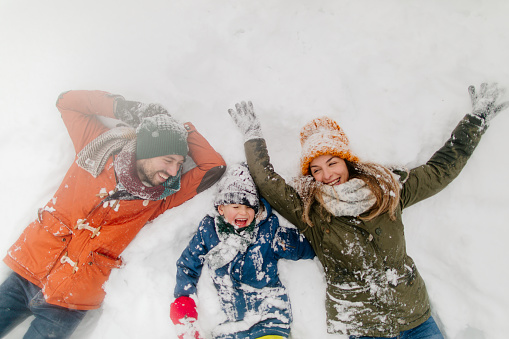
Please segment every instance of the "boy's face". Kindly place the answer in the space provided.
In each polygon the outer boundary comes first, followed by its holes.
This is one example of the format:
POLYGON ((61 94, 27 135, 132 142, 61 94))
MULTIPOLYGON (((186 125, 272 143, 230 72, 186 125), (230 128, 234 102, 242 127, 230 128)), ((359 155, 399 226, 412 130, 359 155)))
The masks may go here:
POLYGON ((254 219, 255 215, 254 209, 249 207, 245 205, 237 204, 230 204, 226 205, 219 205, 218 210, 219 214, 223 216, 227 222, 237 228, 242 228, 246 227, 250 225, 254 219))

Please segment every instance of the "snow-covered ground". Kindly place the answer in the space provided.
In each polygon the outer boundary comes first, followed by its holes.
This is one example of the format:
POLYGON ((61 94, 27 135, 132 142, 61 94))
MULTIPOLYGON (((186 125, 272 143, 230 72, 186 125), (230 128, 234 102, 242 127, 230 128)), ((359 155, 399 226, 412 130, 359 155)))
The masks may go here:
MULTIPOLYGON (((470 108, 467 85, 494 81, 509 87, 509 2, 502 0, 426 0, 310 0, 144 0, 105 0, 71 1, 1 0, 0 5, 0 154, 2 158, 0 206, 3 221, 0 230, 0 253, 4 253, 52 195, 74 157, 72 145, 54 104, 60 92, 72 89, 99 89, 124 95, 127 99, 163 103, 180 121, 192 121, 229 163, 244 160, 242 138, 226 111, 240 100, 252 100, 258 113, 276 170, 289 179, 297 174, 300 148, 298 134, 301 126, 315 116, 330 115, 347 131, 354 151, 363 159, 412 167, 425 162, 446 139, 458 121, 470 108)), ((446 336, 452 339, 505 339, 509 308, 508 273, 509 239, 508 178, 509 110, 496 118, 461 176, 440 194, 405 211, 408 248, 428 286, 434 314, 446 336)), ((213 189, 170 211, 145 228, 123 254, 127 266, 114 272, 105 287, 108 294, 101 310, 91 311, 76 333, 74 338, 176 338, 168 313, 175 281, 175 262, 212 203, 213 189)), ((344 338, 325 334, 324 281, 318 261, 281 262, 281 277, 289 289, 294 311, 293 339, 344 338)), ((211 283, 205 275, 200 287, 199 313, 205 334, 217 320, 217 303, 211 283)), ((21 338, 26 322, 7 337, 21 338)), ((0 266, 0 281, 10 272, 2 262, 0 266)))

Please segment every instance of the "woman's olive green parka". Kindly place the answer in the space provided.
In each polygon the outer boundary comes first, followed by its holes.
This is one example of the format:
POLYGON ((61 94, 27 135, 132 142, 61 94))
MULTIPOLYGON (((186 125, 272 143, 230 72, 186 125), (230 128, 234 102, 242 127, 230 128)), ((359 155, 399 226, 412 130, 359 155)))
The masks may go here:
POLYGON ((264 138, 245 141, 245 148, 248 165, 262 196, 285 218, 298 227, 310 242, 325 271, 327 285, 326 294, 327 328, 329 333, 338 333, 350 335, 392 337, 426 322, 430 315, 430 306, 425 284, 412 259, 407 255, 402 218, 402 210, 441 191, 459 174, 478 143, 486 128, 483 119, 467 114, 460 122, 445 145, 436 152, 425 165, 413 169, 401 176, 401 192, 395 220, 390 219, 387 212, 369 221, 364 221, 356 217, 336 217, 328 214, 316 201, 311 208, 310 218, 315 226, 311 227, 302 220, 303 202, 297 191, 275 172, 271 164, 264 138))

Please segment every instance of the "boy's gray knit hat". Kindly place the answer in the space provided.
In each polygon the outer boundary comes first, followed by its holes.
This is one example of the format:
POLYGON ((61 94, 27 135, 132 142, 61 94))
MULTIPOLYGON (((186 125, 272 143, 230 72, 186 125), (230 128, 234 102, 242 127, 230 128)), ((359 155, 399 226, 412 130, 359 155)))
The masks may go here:
POLYGON ((229 167, 218 184, 218 192, 214 202, 214 206, 233 204, 242 204, 254 209, 255 213, 258 213, 260 203, 258 193, 254 182, 245 163, 241 163, 229 167))
POLYGON ((184 126, 168 114, 158 114, 153 116, 143 118, 136 131, 137 136, 136 155, 136 160, 151 158, 173 154, 180 155, 186 157, 188 150, 187 137, 188 133, 184 126))

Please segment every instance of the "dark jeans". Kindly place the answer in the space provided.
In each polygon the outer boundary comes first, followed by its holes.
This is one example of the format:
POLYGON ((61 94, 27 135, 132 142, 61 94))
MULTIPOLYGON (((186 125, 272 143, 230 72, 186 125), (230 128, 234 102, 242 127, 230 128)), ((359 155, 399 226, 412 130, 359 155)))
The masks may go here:
POLYGON ((434 320, 431 316, 427 321, 420 325, 412 329, 405 331, 401 332, 398 336, 390 338, 376 337, 369 337, 361 336, 363 337, 354 336, 350 336, 350 339, 444 339, 444 338, 434 320))
POLYGON ((25 335, 24 339, 55 338, 68 338, 74 331, 85 315, 87 311, 69 309, 49 304, 45 300, 40 288, 13 272, 0 287, 0 338, 4 336, 15 327, 22 322, 29 316, 34 315, 35 317, 25 335))

